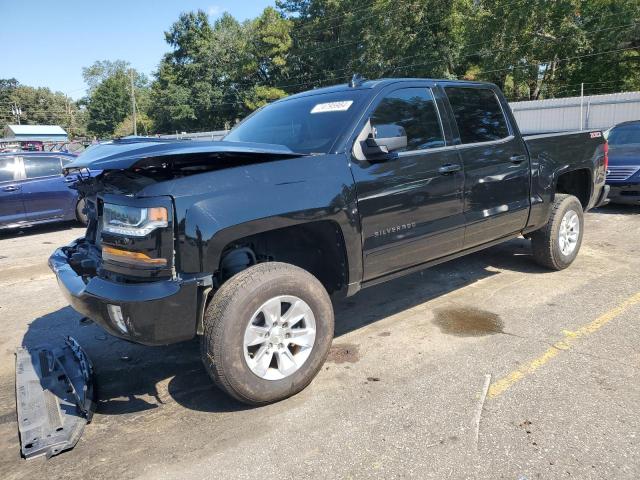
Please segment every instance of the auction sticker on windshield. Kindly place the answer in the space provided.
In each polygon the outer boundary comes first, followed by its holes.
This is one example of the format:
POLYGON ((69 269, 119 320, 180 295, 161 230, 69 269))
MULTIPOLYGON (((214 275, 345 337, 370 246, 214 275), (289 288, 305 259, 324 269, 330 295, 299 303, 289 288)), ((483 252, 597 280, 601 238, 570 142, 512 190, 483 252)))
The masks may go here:
POLYGON ((348 110, 353 103, 352 99, 347 101, 340 101, 332 102, 317 104, 313 107, 310 113, 324 113, 331 112, 344 111, 348 110))

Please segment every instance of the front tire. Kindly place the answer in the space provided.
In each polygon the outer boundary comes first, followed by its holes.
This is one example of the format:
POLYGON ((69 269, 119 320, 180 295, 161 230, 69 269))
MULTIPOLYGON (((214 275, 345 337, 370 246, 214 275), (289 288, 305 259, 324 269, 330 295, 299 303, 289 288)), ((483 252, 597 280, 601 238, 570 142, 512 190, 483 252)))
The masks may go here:
POLYGON ((78 201, 76 205, 76 220, 84 226, 88 226, 88 216, 85 212, 85 207, 86 203, 84 198, 83 198, 79 200, 78 201))
POLYGON ((334 315, 330 298, 322 284, 311 273, 292 265, 275 262, 268 262, 253 266, 237 274, 222 285, 207 307, 204 318, 204 334, 201 340, 201 354, 206 370, 219 388, 243 403, 258 405, 279 401, 299 392, 309 384, 321 368, 328 354, 334 331, 334 315))
POLYGON ((561 270, 567 268, 575 259, 579 251, 582 241, 584 229, 584 219, 582 205, 576 197, 568 194, 556 194, 552 207, 550 218, 545 226, 531 234, 532 248, 534 258, 537 263, 552 270, 561 270))

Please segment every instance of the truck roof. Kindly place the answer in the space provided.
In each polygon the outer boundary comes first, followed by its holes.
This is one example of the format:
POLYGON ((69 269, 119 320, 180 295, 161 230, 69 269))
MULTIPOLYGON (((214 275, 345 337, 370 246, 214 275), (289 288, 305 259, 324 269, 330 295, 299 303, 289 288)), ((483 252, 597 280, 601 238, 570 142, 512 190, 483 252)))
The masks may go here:
POLYGON ((344 91, 363 90, 378 90, 395 83, 405 83, 421 81, 442 82, 471 86, 495 86, 489 82, 444 79, 424 78, 382 78, 374 80, 365 80, 353 88, 347 83, 341 84, 309 90, 288 96, 278 100, 278 102, 315 95, 340 92, 344 91))

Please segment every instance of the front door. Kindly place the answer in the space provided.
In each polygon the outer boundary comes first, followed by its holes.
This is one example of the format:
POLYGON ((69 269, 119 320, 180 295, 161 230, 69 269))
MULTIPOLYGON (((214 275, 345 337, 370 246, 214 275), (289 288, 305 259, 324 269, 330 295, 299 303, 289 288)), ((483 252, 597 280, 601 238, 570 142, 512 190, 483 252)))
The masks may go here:
POLYGON ((464 248, 471 248, 521 231, 526 226, 530 205, 530 164, 526 148, 511 119, 508 120, 495 92, 491 88, 476 86, 469 87, 453 86, 444 87, 457 127, 460 141, 459 150, 465 172, 464 211, 466 224, 464 248))
POLYGON ((54 219, 61 219, 69 216, 70 212, 74 212, 76 193, 69 188, 69 180, 62 175, 62 166, 60 157, 49 155, 24 155, 22 159, 26 178, 22 183, 22 188, 27 221, 36 221, 54 219))
POLYGON ((0 227, 16 224, 25 220, 25 211, 21 191, 21 185, 16 180, 18 177, 18 163, 16 157, 12 156, 0 156, 0 227))
POLYGON ((395 158, 379 162, 353 160, 352 169, 356 184, 363 239, 364 281, 369 280, 414 266, 459 250, 462 246, 464 229, 463 202, 462 196, 464 175, 457 150, 447 144, 438 112, 438 107, 431 89, 426 86, 400 88, 385 92, 372 109, 368 117, 371 128, 378 130, 405 129, 408 147, 402 149, 395 158))

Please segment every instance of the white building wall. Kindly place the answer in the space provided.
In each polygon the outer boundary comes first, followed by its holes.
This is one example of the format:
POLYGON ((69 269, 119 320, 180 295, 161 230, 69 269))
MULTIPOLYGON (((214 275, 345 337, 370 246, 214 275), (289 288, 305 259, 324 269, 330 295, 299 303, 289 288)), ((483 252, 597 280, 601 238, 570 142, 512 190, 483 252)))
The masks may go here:
POLYGON ((629 92, 623 93, 554 99, 509 103, 522 133, 533 133, 571 131, 583 129, 598 129, 605 130, 620 122, 632 120, 640 120, 640 92, 629 92))

